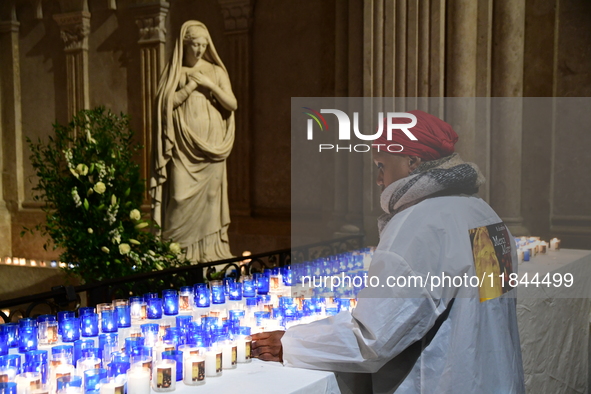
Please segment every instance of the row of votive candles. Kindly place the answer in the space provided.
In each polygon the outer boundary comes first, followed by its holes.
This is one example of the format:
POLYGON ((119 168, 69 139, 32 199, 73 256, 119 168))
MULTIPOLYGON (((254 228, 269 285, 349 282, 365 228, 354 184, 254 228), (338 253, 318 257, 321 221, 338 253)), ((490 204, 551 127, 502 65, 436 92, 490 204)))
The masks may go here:
POLYGON ((7 265, 20 266, 44 267, 49 268, 66 268, 66 263, 55 261, 49 261, 29 259, 16 257, 5 257, 0 259, 0 263, 7 265))
POLYGON ((541 240, 540 237, 535 237, 531 236, 527 237, 523 236, 524 237, 515 238, 515 242, 517 246, 518 262, 529 261, 537 255, 540 254, 545 254, 549 251, 556 251, 560 250, 560 239, 554 238, 548 242, 541 240))
MULTIPOLYGON (((195 319, 193 315, 179 315, 172 319, 168 317, 144 324, 136 324, 119 332, 109 332, 69 342, 67 322, 74 318, 65 318, 58 327, 57 334, 66 343, 37 350, 22 349, 23 333, 27 339, 28 329, 51 320, 48 315, 40 316, 38 324, 35 319, 22 319, 17 323, 0 325, 0 343, 5 343, 4 350, 8 347, 24 351, 24 355, 14 354, 0 356, 0 380, 16 383, 17 394, 33 393, 32 387, 49 392, 77 392, 83 390, 88 393, 113 394, 127 382, 128 393, 150 392, 144 383, 150 379, 136 378, 149 372, 151 376, 152 388, 156 391, 173 391, 177 380, 189 385, 204 384, 206 376, 214 377, 221 376, 223 369, 234 369, 237 364, 250 361, 251 338, 251 327, 243 326, 249 316, 253 316, 256 323, 254 327, 257 331, 282 329, 285 325, 309 322, 354 307, 352 300, 336 300, 338 307, 331 307, 331 301, 322 299, 300 300, 287 297, 266 296, 257 298, 261 304, 234 310, 211 310, 195 319), (148 367, 148 372, 140 369, 148 367)), ((88 316, 99 316, 90 308, 83 308, 77 320, 88 316)), ((117 300, 115 304, 121 304, 123 300, 117 300)), ((101 314, 105 316, 104 304, 101 314)))

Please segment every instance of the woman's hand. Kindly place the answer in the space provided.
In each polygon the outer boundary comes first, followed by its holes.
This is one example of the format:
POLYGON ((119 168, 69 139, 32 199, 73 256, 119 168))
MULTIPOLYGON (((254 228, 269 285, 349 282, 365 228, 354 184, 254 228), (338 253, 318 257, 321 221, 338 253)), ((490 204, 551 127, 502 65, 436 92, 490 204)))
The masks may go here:
POLYGON ((273 361, 284 362, 282 357, 283 353, 281 339, 285 333, 284 331, 274 331, 270 332, 265 332, 257 334, 253 334, 252 350, 253 356, 265 361, 273 361))
POLYGON ((200 71, 190 74, 188 74, 189 79, 197 84, 197 86, 202 86, 208 89, 213 90, 214 86, 213 82, 204 74, 200 71))

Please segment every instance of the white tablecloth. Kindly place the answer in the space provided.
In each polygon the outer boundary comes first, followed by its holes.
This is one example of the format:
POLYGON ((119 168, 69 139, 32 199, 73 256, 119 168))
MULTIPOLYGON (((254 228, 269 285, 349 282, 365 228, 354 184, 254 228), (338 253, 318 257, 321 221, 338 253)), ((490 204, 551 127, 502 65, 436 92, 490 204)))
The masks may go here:
POLYGON ((250 364, 239 364, 235 370, 223 370, 222 377, 206 378, 206 384, 201 386, 186 386, 178 381, 174 394, 205 393, 219 394, 230 393, 253 393, 262 394, 266 393, 281 394, 293 393, 300 394, 340 394, 335 374, 331 372, 308 370, 296 368, 283 367, 280 363, 264 362, 254 358, 250 364))
POLYGON ((547 273, 571 273, 575 282, 576 292, 569 292, 565 287, 530 286, 519 285, 517 311, 527 393, 587 393, 589 353, 589 314, 591 310, 591 250, 562 250, 545 255, 538 255, 532 261, 519 264, 519 278, 527 272, 531 280, 532 273, 540 272, 540 279, 547 273))

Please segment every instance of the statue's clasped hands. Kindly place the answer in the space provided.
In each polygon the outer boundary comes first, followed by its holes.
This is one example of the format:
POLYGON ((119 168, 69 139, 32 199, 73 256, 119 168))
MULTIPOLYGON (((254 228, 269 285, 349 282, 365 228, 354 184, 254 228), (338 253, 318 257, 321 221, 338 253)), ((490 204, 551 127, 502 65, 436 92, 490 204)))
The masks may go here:
POLYGON ((204 74, 200 71, 190 74, 188 74, 189 79, 197 84, 197 86, 202 86, 211 90, 214 86, 212 81, 204 74))

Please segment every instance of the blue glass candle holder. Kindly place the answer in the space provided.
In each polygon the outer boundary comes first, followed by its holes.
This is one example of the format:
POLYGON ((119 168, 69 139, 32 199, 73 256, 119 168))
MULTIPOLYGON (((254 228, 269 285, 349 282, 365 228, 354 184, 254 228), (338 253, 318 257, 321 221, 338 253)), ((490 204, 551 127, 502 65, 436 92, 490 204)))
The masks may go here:
POLYGON ((0 356, 3 356, 8 354, 9 352, 8 339, 8 334, 1 332, 0 333, 0 356))
POLYGON ((163 305, 163 310, 165 315, 178 315, 179 311, 179 296, 177 291, 172 289, 167 289, 162 291, 163 305))
POLYGON ((93 390, 98 390, 100 383, 101 379, 107 378, 108 373, 107 369, 103 368, 98 368, 96 369, 92 369, 84 371, 83 376, 84 374, 84 387, 86 392, 93 390))
POLYGON ((101 313, 101 331, 104 333, 110 333, 117 332, 118 330, 117 314, 115 310, 103 310, 101 313))
POLYGON ((131 364, 133 364, 138 360, 146 360, 147 358, 151 358, 153 353, 153 349, 152 347, 144 346, 138 346, 132 348, 129 355, 131 364))
POLYGON ((145 293, 143 296, 144 302, 146 302, 147 303, 150 298, 159 298, 159 294, 156 292, 148 292, 150 293, 145 293))
POLYGON ((80 307, 78 310, 78 317, 81 317, 87 314, 88 313, 95 313, 95 308, 93 307, 80 307))
POLYGON ((0 333, 6 334, 6 338, 7 344, 9 348, 14 348, 18 347, 18 323, 6 323, 1 325, 0 326, 0 333))
POLYGON ((256 287, 253 279, 249 276, 244 276, 242 280, 242 283, 243 297, 247 298, 248 297, 255 297, 256 295, 256 287))
POLYGON ((176 381, 181 381, 183 378, 183 352, 178 350, 172 350, 170 351, 164 351, 162 354, 162 359, 168 359, 176 361, 176 381))
POLYGON ((229 285, 229 297, 228 295, 229 300, 234 301, 238 301, 242 300, 242 295, 243 291, 242 288, 243 284, 240 282, 231 282, 229 285))
POLYGON ((149 298, 147 302, 147 315, 148 319, 158 319, 162 318, 162 299, 160 298, 149 298))
POLYGON ((259 326, 263 325, 263 319, 269 319, 270 317, 270 312, 258 311, 254 313, 255 321, 256 321, 256 325, 259 326))
POLYGON ((37 327, 24 326, 26 327, 19 327, 19 348, 18 346, 19 353, 23 353, 37 349, 38 342, 38 338, 37 327))
POLYGON ((118 305, 115 307, 115 311, 117 316, 117 324, 119 328, 124 328, 131 327, 131 309, 130 305, 118 305))
POLYGON ((196 307, 205 308, 210 306, 210 294, 209 289, 205 283, 198 283, 194 285, 194 299, 196 307))
POLYGON ((108 377, 116 377, 120 375, 125 375, 127 371, 130 367, 130 358, 128 355, 118 352, 112 353, 112 360, 108 367, 108 377))
POLYGON ((224 288, 224 293, 226 297, 227 298, 228 298, 230 293, 231 283, 235 283, 235 279, 232 277, 224 277, 222 280, 224 288))
POLYGON ((136 347, 143 347, 145 338, 143 337, 128 337, 130 338, 125 338, 125 351, 127 355, 131 355, 132 353, 132 349, 136 347))
POLYGON ((88 347, 90 348, 85 348, 81 349, 81 358, 102 358, 102 353, 99 348, 93 347, 88 347))
POLYGON ((178 348, 178 346, 185 344, 185 336, 182 331, 181 328, 177 327, 170 327, 168 328, 167 328, 164 336, 163 337, 163 341, 168 341, 174 343, 175 347, 178 348))
POLYGON ((264 295, 268 294, 269 290, 269 277, 263 273, 254 273, 253 276, 253 280, 254 280, 258 295, 264 295))
POLYGON ((338 308, 334 307, 329 307, 331 308, 325 308, 326 314, 328 316, 333 316, 337 314, 338 314, 338 308))
POLYGON ((130 313, 132 319, 141 320, 146 319, 147 315, 147 305, 142 297, 130 297, 130 313))
POLYGON ((62 342, 74 342, 80 338, 80 322, 79 318, 66 318, 62 323, 62 342))
POLYGON ((82 337, 93 337, 98 336, 99 332, 99 316, 95 313, 89 312, 79 317, 81 323, 80 328, 82 337))
POLYGON ((21 372, 21 356, 18 354, 8 354, 10 355, 0 356, 0 368, 5 368, 12 367, 16 369, 17 370, 17 374, 21 372))
POLYGON ((211 300, 212 304, 224 304, 225 302, 225 298, 224 287, 222 281, 216 281, 210 281, 211 300))
POLYGON ((229 313, 229 320, 232 321, 238 321, 243 318, 245 317, 245 310, 230 310, 229 313))
POLYGON ((73 357, 72 359, 73 365, 76 365, 78 360, 83 357, 82 356, 82 350, 85 349, 94 348, 95 344, 95 343, 93 339, 84 339, 80 340, 77 340, 74 342, 73 357))
POLYGON ((14 382, 0 382, 0 394, 17 394, 17 384, 14 382))
POLYGON ((58 346, 53 346, 51 349, 52 359, 55 359, 57 357, 65 358, 68 362, 69 364, 73 364, 73 352, 74 346, 70 345, 56 345, 58 346))
POLYGON ((76 313, 73 311, 60 311, 58 312, 57 313, 58 329, 58 333, 61 337, 62 333, 62 325, 64 320, 69 318, 73 318, 76 317, 76 313))
POLYGON ((142 331, 142 334, 145 339, 145 346, 148 346, 152 347, 158 342, 159 326, 160 325, 153 323, 149 323, 151 324, 142 324, 140 327, 142 331))
POLYGON ((185 334, 188 330, 189 323, 192 322, 193 317, 190 315, 178 315, 180 316, 176 316, 176 327, 180 328, 185 334))
POLYGON ((75 375, 68 375, 57 378, 56 383, 56 387, 58 392, 62 390, 65 390, 70 387, 75 387, 82 388, 83 383, 83 379, 81 376, 75 375))
POLYGON ((282 279, 285 286, 291 286, 292 284, 292 274, 291 265, 287 265, 283 267, 282 268, 282 273, 281 271, 282 277, 282 279))
POLYGON ((31 362, 29 363, 25 362, 22 367, 22 372, 25 373, 27 372, 40 374, 41 378, 41 383, 46 385, 48 377, 48 362, 31 362))

